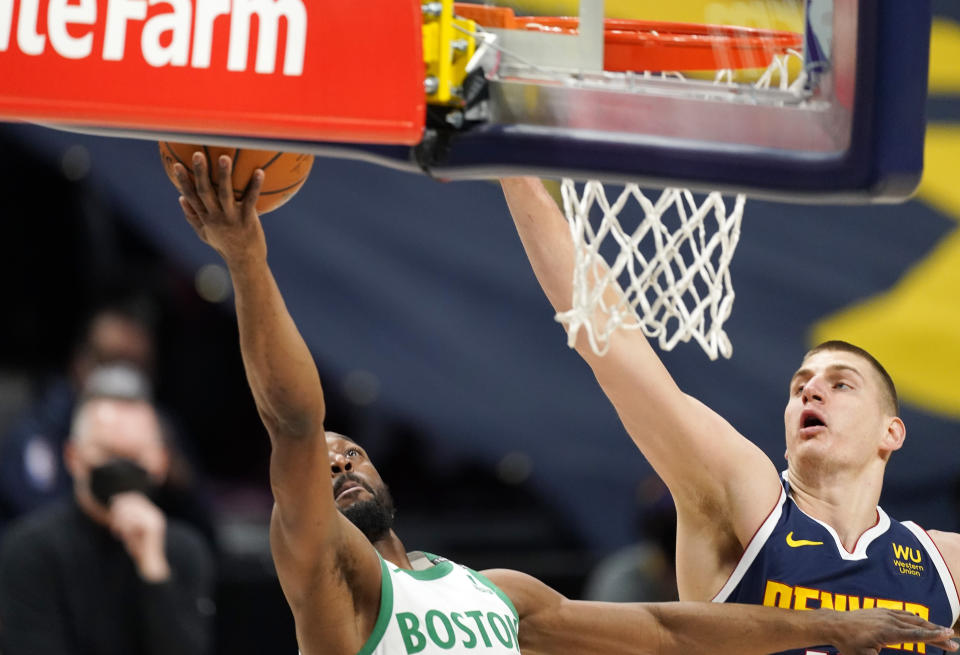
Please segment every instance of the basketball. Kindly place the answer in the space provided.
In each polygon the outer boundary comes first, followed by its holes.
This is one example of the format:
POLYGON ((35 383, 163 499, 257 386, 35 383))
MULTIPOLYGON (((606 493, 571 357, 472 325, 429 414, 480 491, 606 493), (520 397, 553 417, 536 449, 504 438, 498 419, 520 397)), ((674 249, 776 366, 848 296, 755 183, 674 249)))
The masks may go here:
POLYGON ((255 169, 262 168, 265 176, 256 208, 260 214, 274 210, 288 201, 302 186, 308 177, 314 157, 308 154, 289 152, 205 146, 161 141, 159 147, 162 162, 168 177, 175 183, 173 164, 180 162, 185 168, 193 181, 194 176, 192 162, 193 152, 200 151, 206 155, 212 186, 216 189, 216 170, 218 158, 224 154, 229 155, 233 161, 232 178, 235 197, 238 201, 242 197, 255 169))

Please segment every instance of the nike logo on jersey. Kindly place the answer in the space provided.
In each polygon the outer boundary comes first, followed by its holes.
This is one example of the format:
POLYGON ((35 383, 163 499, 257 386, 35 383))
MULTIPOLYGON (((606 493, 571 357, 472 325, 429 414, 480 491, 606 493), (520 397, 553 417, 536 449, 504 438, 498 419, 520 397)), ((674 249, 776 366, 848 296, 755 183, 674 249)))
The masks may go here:
POLYGON ((786 535, 786 541, 787 545, 793 548, 805 546, 812 546, 823 545, 823 541, 814 541, 802 539, 793 539, 793 530, 786 535))

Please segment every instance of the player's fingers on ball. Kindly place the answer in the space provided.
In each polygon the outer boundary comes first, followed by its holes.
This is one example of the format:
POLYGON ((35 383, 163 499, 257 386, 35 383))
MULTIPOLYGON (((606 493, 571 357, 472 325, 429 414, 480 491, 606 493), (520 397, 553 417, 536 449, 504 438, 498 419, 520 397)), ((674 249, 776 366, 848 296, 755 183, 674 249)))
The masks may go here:
POLYGON ((198 151, 193 154, 192 161, 197 192, 201 202, 206 210, 211 212, 219 210, 217 199, 213 191, 208 169, 206 158, 203 153, 198 151))
POLYGON ((191 186, 183 191, 181 197, 193 213, 195 215, 202 218, 206 212, 205 208, 202 202, 191 185, 191 186))
POLYGON ((232 162, 229 156, 225 155, 221 155, 217 161, 217 183, 218 187, 217 192, 222 207, 228 207, 234 200, 234 193, 232 179, 232 162))
POLYGON ((178 199, 180 206, 189 224, 199 233, 203 228, 203 224, 200 217, 184 196, 180 196, 178 199))
POLYGON ((203 204, 200 200, 200 196, 197 195, 197 190, 193 183, 187 175, 186 170, 181 166, 183 170, 184 179, 179 187, 180 192, 190 205, 199 215, 203 209, 203 204))
POLYGON ((243 210, 245 216, 254 211, 263 185, 265 174, 262 169, 256 169, 251 176, 250 180, 244 193, 243 200, 243 210))
POLYGON ((189 191, 193 191, 194 187, 193 183, 185 166, 178 162, 173 164, 174 183, 176 187, 180 192, 185 194, 189 191))

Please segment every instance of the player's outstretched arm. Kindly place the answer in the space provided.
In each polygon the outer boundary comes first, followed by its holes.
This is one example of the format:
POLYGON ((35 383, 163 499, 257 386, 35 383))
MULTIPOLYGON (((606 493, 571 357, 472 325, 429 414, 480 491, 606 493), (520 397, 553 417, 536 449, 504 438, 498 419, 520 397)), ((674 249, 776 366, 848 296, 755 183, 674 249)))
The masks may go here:
POLYGON ((906 611, 877 609, 840 612, 829 610, 787 610, 760 606, 695 602, 651 603, 614 603, 571 601, 534 578, 515 571, 495 570, 484 573, 512 599, 520 619, 518 635, 523 655, 687 655, 691 653, 711 653, 715 655, 755 655, 827 644, 835 646, 842 655, 876 655, 885 644, 930 643, 951 652, 959 649, 951 629, 935 625, 906 611))
MULTIPOLYGON (((773 505, 780 492, 779 475, 770 460, 720 416, 680 390, 640 330, 620 331, 612 337, 609 351, 603 358, 594 354, 583 335, 575 346, 588 363, 636 444, 668 486, 677 503, 681 525, 678 568, 683 576, 685 557, 695 563, 691 575, 703 589, 692 589, 681 579, 681 597, 708 598, 720 587, 742 550, 773 505), (685 546, 683 533, 697 534, 693 553, 685 546), (731 561, 716 561, 719 556, 731 561)), ((567 311, 571 305, 574 253, 567 223, 552 197, 537 178, 514 178, 501 180, 507 202, 535 275, 556 311, 567 311)))
POLYGON ((366 637, 355 614, 368 599, 374 616, 379 604, 380 564, 372 545, 337 510, 333 499, 329 453, 323 426, 325 407, 320 379, 312 356, 290 316, 267 262, 266 239, 255 207, 264 176, 263 170, 256 170, 241 201, 235 200, 231 179, 232 163, 226 155, 213 164, 218 188, 212 187, 204 154, 195 152, 192 162, 196 185, 178 163, 174 168, 182 211, 201 239, 217 250, 228 267, 233 283, 242 357, 248 379, 259 413, 271 439, 270 477, 275 503, 271 526, 271 544, 283 588, 300 625, 300 612, 308 614, 314 627, 326 620, 328 652, 355 652, 366 637), (351 562, 349 575, 338 571, 339 562, 351 562))

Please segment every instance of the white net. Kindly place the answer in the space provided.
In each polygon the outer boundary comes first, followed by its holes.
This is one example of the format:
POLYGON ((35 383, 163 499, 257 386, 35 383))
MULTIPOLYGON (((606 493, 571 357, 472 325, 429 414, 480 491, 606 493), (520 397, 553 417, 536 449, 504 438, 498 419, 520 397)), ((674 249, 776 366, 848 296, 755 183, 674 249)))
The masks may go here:
POLYGON ((572 309, 557 315, 557 320, 567 325, 570 346, 574 345, 579 329, 583 328, 595 353, 606 354, 611 335, 618 329, 641 329, 648 337, 657 338, 661 349, 670 350, 680 341, 696 340, 711 359, 732 356, 732 346, 722 326, 732 311, 734 296, 729 267, 739 237, 745 197, 738 195, 729 213, 721 194, 713 192, 700 202, 688 189, 667 188, 652 200, 635 184, 626 185, 611 202, 602 183, 590 180, 579 190, 573 180, 565 179, 561 186, 563 201, 575 247, 575 261, 572 309), (642 217, 622 210, 634 200, 642 211, 642 217), (599 221, 591 221, 592 208, 602 213, 599 221), (607 244, 615 251, 608 259, 602 252, 607 244))
MULTIPOLYGON (((569 344, 572 348, 581 329, 585 331, 592 349, 600 356, 607 352, 611 336, 619 329, 641 329, 648 337, 656 338, 662 350, 671 350, 680 342, 697 341, 711 360, 732 355, 732 344, 723 327, 731 313, 735 296, 729 266, 739 239, 746 196, 737 194, 729 211, 720 192, 712 192, 699 199, 688 189, 670 188, 648 196, 635 183, 611 191, 595 180, 580 184, 565 178, 561 186, 564 206, 575 248, 572 309, 557 314, 556 319, 567 326, 569 344)), ((802 57, 794 52, 777 57, 753 85, 759 89, 777 85, 781 90, 799 93, 803 89, 804 73, 790 82, 787 68, 789 59, 802 57)), ((732 71, 718 71, 715 84, 732 84, 732 71)), ((678 73, 661 75, 682 79, 678 73)))

